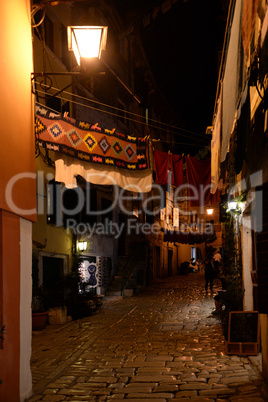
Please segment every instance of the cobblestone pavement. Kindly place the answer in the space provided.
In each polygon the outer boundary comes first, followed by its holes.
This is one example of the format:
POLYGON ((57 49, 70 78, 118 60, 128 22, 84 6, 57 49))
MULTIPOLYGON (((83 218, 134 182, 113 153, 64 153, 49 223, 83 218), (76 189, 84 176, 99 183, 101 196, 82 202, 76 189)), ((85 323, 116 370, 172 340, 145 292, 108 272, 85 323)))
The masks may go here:
POLYGON ((147 401, 161 402, 182 400, 201 401, 268 401, 265 384, 256 368, 246 356, 227 356, 224 351, 224 340, 219 322, 211 313, 214 307, 212 295, 205 295, 203 274, 189 274, 160 280, 138 295, 128 298, 106 301, 98 314, 60 326, 47 326, 45 330, 33 333, 32 373, 34 394, 28 401, 120 401, 124 400, 139 402, 147 401))

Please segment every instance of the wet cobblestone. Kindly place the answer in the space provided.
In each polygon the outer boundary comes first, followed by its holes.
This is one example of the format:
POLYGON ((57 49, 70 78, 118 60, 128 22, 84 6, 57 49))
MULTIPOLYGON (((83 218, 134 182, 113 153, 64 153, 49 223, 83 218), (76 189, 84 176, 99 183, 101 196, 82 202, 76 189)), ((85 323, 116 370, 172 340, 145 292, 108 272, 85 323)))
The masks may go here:
POLYGON ((143 292, 133 297, 106 300, 101 310, 96 315, 61 326, 48 326, 42 331, 33 333, 32 373, 34 395, 27 401, 120 401, 124 399, 137 402, 148 401, 160 402, 184 400, 199 401, 267 401, 267 387, 252 360, 246 356, 229 356, 225 354, 225 342, 219 321, 211 313, 214 308, 213 295, 206 295, 204 291, 204 278, 202 274, 189 274, 189 275, 163 279, 152 285, 143 292))

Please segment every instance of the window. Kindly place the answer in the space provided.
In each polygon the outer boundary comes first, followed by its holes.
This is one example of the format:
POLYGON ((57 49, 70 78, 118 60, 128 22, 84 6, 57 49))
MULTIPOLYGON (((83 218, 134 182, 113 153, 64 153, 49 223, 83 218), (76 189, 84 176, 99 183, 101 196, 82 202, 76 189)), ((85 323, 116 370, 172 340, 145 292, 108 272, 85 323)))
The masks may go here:
POLYGON ((197 213, 193 211, 193 213, 192 211, 190 217, 191 223, 197 223, 197 213))

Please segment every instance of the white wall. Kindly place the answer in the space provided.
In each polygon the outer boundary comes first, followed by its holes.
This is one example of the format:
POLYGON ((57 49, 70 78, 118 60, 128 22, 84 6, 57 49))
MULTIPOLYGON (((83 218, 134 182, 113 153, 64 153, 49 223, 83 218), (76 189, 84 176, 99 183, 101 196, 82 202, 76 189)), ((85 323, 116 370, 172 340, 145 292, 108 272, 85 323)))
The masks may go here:
POLYGON ((31 395, 32 389, 32 378, 30 366, 31 352, 32 324, 31 317, 32 281, 32 224, 31 222, 21 218, 20 221, 20 277, 21 278, 20 283, 20 400, 23 401, 31 395))
POLYGON ((253 311, 253 287, 251 278, 252 264, 252 245, 251 224, 251 220, 250 216, 243 216, 242 235, 241 242, 242 240, 242 252, 243 274, 243 282, 245 291, 244 296, 244 310, 253 311))

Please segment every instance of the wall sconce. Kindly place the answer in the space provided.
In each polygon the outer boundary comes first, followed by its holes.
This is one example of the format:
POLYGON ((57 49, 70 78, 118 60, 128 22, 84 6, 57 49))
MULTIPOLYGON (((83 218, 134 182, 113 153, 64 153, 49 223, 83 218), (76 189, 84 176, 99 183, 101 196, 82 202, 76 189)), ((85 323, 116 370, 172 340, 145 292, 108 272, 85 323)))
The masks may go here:
MULTIPOLYGON (((80 67, 81 62, 81 58, 100 58, 102 50, 106 47, 108 27, 102 26, 68 26, 67 32, 68 38, 68 49, 74 52, 77 62, 80 67)), ((83 79, 83 74, 81 74, 81 71, 72 71, 70 72, 47 72, 49 73, 41 72, 42 73, 36 72, 32 73, 32 81, 38 77, 46 77, 49 81, 49 83, 45 85, 44 89, 49 90, 52 86, 52 80, 49 76, 66 75, 80 76, 80 80, 83 79)), ((52 96, 57 96, 73 84, 70 84, 62 90, 52 96)), ((43 90, 43 84, 41 80, 40 85, 43 90)), ((34 89, 32 93, 35 93, 34 89)))
POLYGON ((235 201, 229 201, 228 204, 228 210, 226 211, 232 211, 230 212, 236 211, 238 207, 238 203, 235 201))
POLYGON ((206 208, 206 212, 208 215, 212 215, 214 211, 214 209, 212 208, 208 208, 207 210, 206 208))
POLYGON ((69 51, 73 51, 77 61, 79 67, 81 63, 81 58, 100 58, 102 50, 105 50, 106 47, 108 26, 68 26, 67 30, 68 38, 68 47, 69 51))
MULTIPOLYGON (((68 48, 69 50, 74 52, 78 65, 80 66, 82 59, 88 59, 101 58, 101 53, 106 47, 108 27, 106 26, 68 26, 67 30, 68 48)), ((44 91, 49 91, 52 86, 52 80, 49 76, 64 75, 75 75, 80 77, 76 82, 82 81, 87 71, 73 71, 71 72, 50 72, 46 73, 44 72, 38 73, 36 72, 32 73, 32 83, 38 77, 44 78, 45 77, 48 79, 49 83, 43 84, 42 80, 39 84, 44 91)), ((138 103, 142 103, 140 99, 118 76, 103 59, 102 62, 113 76, 138 103)), ((73 84, 73 82, 61 90, 55 93, 52 97, 56 97, 73 84)), ((32 93, 36 94, 36 92, 32 84, 32 93)))
POLYGON ((86 251, 87 247, 87 242, 85 241, 78 241, 77 243, 77 247, 78 251, 86 251))

